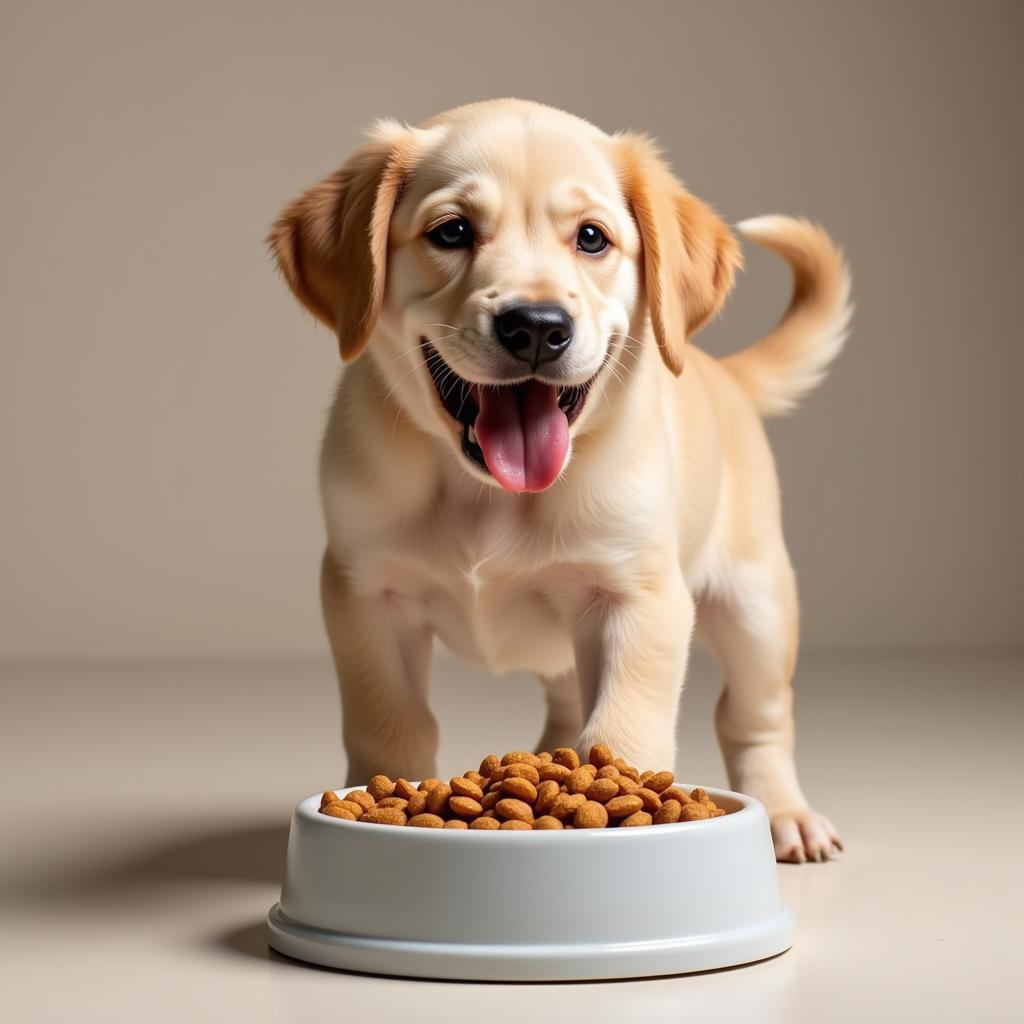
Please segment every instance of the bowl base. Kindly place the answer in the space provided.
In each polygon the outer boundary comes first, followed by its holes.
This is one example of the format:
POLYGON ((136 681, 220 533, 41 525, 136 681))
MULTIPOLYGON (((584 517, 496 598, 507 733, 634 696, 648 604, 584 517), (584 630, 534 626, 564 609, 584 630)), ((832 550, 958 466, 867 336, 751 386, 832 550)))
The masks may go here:
POLYGON ((368 973, 453 980, 492 981, 573 981, 634 978, 696 972, 746 964, 776 955, 791 948, 794 916, 785 904, 777 916, 752 927, 710 935, 642 943, 563 945, 475 945, 396 940, 344 934, 300 924, 286 916, 275 903, 268 915, 271 946, 282 954, 318 965, 368 973))

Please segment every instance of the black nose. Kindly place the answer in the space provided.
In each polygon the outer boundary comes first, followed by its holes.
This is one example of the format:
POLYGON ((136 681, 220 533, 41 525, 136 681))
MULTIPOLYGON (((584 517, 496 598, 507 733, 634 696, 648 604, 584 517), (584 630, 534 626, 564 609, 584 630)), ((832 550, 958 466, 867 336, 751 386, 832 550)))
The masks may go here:
POLYGON ((552 361, 558 358, 571 343, 573 332, 573 320, 569 313, 560 305, 525 304, 508 309, 494 317, 494 329, 497 340, 515 357, 528 363, 534 368, 541 363, 552 361))

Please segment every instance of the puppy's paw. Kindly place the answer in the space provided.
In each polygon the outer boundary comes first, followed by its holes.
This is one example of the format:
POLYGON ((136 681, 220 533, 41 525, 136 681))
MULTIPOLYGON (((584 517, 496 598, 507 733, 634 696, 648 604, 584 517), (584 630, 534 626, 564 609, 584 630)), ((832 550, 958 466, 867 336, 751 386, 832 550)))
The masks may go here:
POLYGON ((776 857, 778 862, 803 863, 810 861, 822 862, 828 860, 834 851, 843 849, 841 840, 835 828, 827 818, 807 806, 768 812, 776 857))

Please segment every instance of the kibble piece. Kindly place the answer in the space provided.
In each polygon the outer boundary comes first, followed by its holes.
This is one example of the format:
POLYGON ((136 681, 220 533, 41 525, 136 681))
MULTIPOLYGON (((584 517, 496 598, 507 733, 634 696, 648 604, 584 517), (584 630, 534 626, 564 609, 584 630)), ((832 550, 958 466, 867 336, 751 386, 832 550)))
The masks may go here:
POLYGON ((535 819, 532 827, 536 830, 560 830, 564 828, 563 824, 559 819, 549 815, 543 815, 535 819))
POLYGON ((408 799, 406 809, 406 813, 413 816, 423 813, 425 811, 428 795, 426 791, 416 790, 408 799))
POLYGON ((503 830, 517 830, 532 831, 532 824, 528 822, 516 819, 509 819, 502 822, 499 827, 503 830))
POLYGON ((485 811, 494 808, 499 799, 502 799, 502 795, 499 788, 499 790, 490 791, 482 797, 480 802, 482 807, 485 811))
POLYGON ((649 826, 654 822, 651 814, 644 810, 639 810, 624 818, 620 822, 620 827, 643 826, 649 826))
POLYGON ((590 749, 588 759, 590 764, 599 769, 614 762, 614 755, 608 746, 604 744, 599 743, 593 745, 590 749))
POLYGON ((718 807, 713 813, 712 816, 715 817, 724 816, 728 812, 723 808, 718 807))
POLYGON ((641 788, 639 783, 635 781, 630 777, 626 775, 620 774, 617 780, 620 794, 633 795, 637 794, 641 788))
POLYGON ((702 803, 706 803, 710 802, 710 798, 706 790, 701 787, 695 787, 690 794, 692 800, 701 802, 702 803))
POLYGON ((469 823, 469 829, 488 830, 496 830, 500 828, 500 822, 494 817, 479 816, 469 823))
POLYGON ((707 807, 699 801, 692 800, 687 804, 682 806, 680 820, 687 821, 703 820, 710 817, 710 813, 707 807))
POLYGON ((328 802, 321 810, 322 814, 333 817, 352 821, 359 820, 360 816, 344 807, 340 801, 328 802))
POLYGON ((537 795, 534 804, 534 814, 540 816, 546 816, 553 806, 559 795, 560 791, 559 784, 553 780, 547 780, 540 783, 536 790, 537 795))
POLYGON ((477 783, 465 777, 456 777, 451 779, 449 785, 453 794, 457 796, 470 797, 476 800, 482 799, 483 795, 483 791, 477 783))
POLYGON ((576 811, 573 818, 573 823, 576 828, 605 828, 610 818, 605 806, 595 801, 586 801, 576 811))
POLYGON ((532 807, 520 799, 512 798, 505 798, 498 801, 495 807, 497 814, 504 819, 518 820, 523 822, 532 823, 534 816, 532 807))
POLYGON ((532 766, 538 768, 541 762, 534 753, 526 751, 513 751, 505 754, 501 760, 501 764, 506 766, 515 763, 524 763, 532 766))
POLYGON ((475 783, 482 790, 487 783, 488 779, 476 771, 471 770, 466 772, 464 777, 475 783))
POLYGON ((659 794, 673 784, 674 780, 673 772, 663 771, 653 775, 648 779, 645 784, 647 788, 659 794))
POLYGON ((639 788, 635 795, 639 796, 643 803, 643 809, 649 813, 654 814, 661 807, 662 801, 658 794, 647 788, 639 788))
POLYGON ((528 779, 517 776, 513 776, 505 779, 502 783, 502 794, 517 798, 531 804, 537 799, 537 789, 528 779))
POLYGON ((405 810, 407 806, 408 801, 396 796, 387 797, 377 802, 377 807, 390 807, 397 808, 401 810, 405 810))
POLYGON ((582 793, 574 794, 560 794, 550 809, 549 814, 558 818, 564 820, 573 816, 578 808, 582 806, 586 801, 586 796, 582 793))
POLYGON ((560 747, 555 750, 552 755, 554 763, 562 765, 572 771, 580 766, 580 760, 578 754, 573 748, 565 747, 560 747))
POLYGON ((455 795, 449 799, 448 804, 450 810, 460 818, 474 818, 480 815, 484 809, 479 801, 471 797, 455 795))
POLYGON ((539 768, 538 778, 540 782, 549 781, 554 781, 559 784, 563 784, 567 782, 571 774, 571 770, 567 767, 558 763, 553 762, 546 763, 539 768))
POLYGON ((538 768, 525 763, 514 763, 505 767, 502 776, 502 782, 511 778, 521 778, 525 779, 535 786, 540 782, 540 776, 538 768))
POLYGON ((468 823, 464 820, 456 818, 445 821, 444 829, 468 829, 468 823))
POLYGON ((395 783, 384 774, 373 776, 367 786, 367 792, 378 802, 383 799, 393 795, 395 788, 395 783))
POLYGON ((606 777, 604 778, 599 778, 592 782, 585 791, 586 800, 594 801, 604 804, 618 795, 619 789, 618 782, 611 778, 606 777))
POLYGON ((627 765, 624 770, 620 771, 620 775, 623 775, 640 785, 640 772, 633 766, 627 765))
POLYGON ((537 754, 538 759, 543 762, 552 762, 552 754, 547 751, 542 751, 537 754))
POLYGON ((424 792, 428 792, 437 786, 442 784, 442 780, 438 778, 428 777, 420 782, 418 789, 424 792))
POLYGON ((394 796, 407 800, 416 792, 416 787, 410 782, 404 778, 400 778, 395 782, 394 796))
POLYGON ((583 793, 588 789, 593 780, 593 776, 582 766, 573 771, 568 782, 569 793, 583 793))
POLYGON ((439 816, 427 813, 421 813, 408 818, 407 825, 413 827, 436 828, 444 828, 444 820, 439 816))
POLYGON ((608 816, 612 818, 623 818, 642 810, 643 802, 641 798, 635 795, 621 795, 609 800, 605 806, 608 816))
POLYGON ((682 806, 676 799, 670 799, 662 802, 661 807, 654 813, 654 824, 665 824, 674 823, 680 820, 682 806))
POLYGON ((395 808, 383 808, 375 807, 365 813, 358 819, 359 821, 385 825, 404 826, 407 820, 407 816, 402 810, 395 808))
POLYGON ((336 806, 347 811, 352 814, 358 819, 366 811, 361 805, 353 801, 347 799, 334 802, 327 806, 336 806))
POLYGON ((449 800, 452 794, 451 787, 445 783, 441 783, 428 791, 426 803, 426 810, 427 812, 443 816, 449 800))
POLYGON ((678 802, 682 805, 691 802, 691 797, 680 787, 676 786, 672 786, 661 791, 659 796, 663 802, 667 800, 674 800, 678 802))
POLYGON ((656 773, 650 770, 645 770, 647 771, 642 772, 638 780, 642 785, 646 785, 647 780, 651 778, 656 773))
POLYGON ((340 802, 340 799, 335 791, 327 790, 322 795, 320 803, 321 812, 328 803, 336 802, 340 802))
POLYGON ((597 778, 618 778, 619 774, 619 770, 612 764, 608 764, 597 770, 597 778))
POLYGON ((356 789, 345 794, 345 800, 358 804, 365 812, 374 806, 376 801, 371 795, 364 790, 356 789))
POLYGON ((483 759, 479 767, 479 773, 486 778, 490 778, 495 770, 500 766, 501 762, 499 758, 494 754, 490 754, 483 759))

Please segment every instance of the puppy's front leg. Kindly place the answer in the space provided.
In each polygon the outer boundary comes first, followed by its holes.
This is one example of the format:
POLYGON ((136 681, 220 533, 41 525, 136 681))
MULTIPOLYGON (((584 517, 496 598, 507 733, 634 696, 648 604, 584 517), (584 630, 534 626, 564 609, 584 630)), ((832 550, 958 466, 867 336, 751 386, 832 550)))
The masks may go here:
POLYGON ((674 766, 676 721, 694 622, 694 605, 680 574, 670 569, 656 576, 645 578, 641 585, 617 588, 615 592, 603 587, 591 588, 577 621, 574 638, 575 654, 586 726, 576 745, 584 759, 593 743, 604 742, 634 766, 656 769, 674 766))
POLYGON ((365 595, 354 593, 346 577, 328 551, 322 562, 321 591, 324 617, 340 685, 343 739, 348 758, 347 785, 363 784, 379 772, 394 778, 421 779, 434 775, 438 736, 437 723, 426 702, 432 646, 432 631, 409 615, 401 597, 388 593, 365 595))

